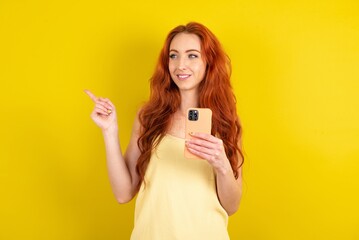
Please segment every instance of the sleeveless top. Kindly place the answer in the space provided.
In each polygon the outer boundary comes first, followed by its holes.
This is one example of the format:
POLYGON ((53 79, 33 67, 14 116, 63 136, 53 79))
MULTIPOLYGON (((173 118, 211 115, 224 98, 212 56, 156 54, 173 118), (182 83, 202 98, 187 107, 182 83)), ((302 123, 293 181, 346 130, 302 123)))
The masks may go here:
POLYGON ((229 240, 227 228, 228 216, 226 212, 219 202, 216 192, 216 186, 214 173, 212 167, 207 161, 198 159, 188 159, 184 158, 185 139, 166 134, 153 152, 145 175, 145 183, 142 183, 136 200, 135 213, 135 225, 131 236, 131 240, 199 240, 203 239, 210 240, 229 240))

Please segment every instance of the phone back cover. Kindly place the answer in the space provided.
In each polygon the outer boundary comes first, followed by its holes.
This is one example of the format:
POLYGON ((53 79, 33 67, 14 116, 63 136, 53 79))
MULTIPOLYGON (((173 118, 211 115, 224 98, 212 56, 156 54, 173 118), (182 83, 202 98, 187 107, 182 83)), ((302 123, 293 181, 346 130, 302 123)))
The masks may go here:
MULTIPOLYGON (((186 139, 190 139, 192 138, 190 134, 192 131, 192 133, 197 132, 211 134, 212 118, 212 113, 211 109, 207 108, 191 108, 187 110, 185 133, 185 137, 186 139), (188 111, 191 110, 198 110, 199 113, 197 121, 190 121, 188 118, 188 111)), ((187 158, 200 159, 198 156, 194 155, 187 150, 187 147, 185 147, 184 156, 187 158)))

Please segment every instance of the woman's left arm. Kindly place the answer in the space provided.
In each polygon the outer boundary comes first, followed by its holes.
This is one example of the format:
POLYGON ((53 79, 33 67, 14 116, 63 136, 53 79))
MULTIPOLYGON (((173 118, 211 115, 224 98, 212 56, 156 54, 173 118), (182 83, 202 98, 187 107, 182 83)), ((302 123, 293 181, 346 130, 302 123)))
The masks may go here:
POLYGON ((238 209, 242 193, 242 180, 241 167, 239 170, 237 179, 235 179, 231 165, 226 155, 222 140, 215 137, 211 135, 203 133, 195 133, 191 135, 193 138, 186 141, 186 145, 189 151, 201 158, 206 159, 212 166, 215 172, 216 176, 217 194, 221 204, 229 215, 234 214, 238 209))

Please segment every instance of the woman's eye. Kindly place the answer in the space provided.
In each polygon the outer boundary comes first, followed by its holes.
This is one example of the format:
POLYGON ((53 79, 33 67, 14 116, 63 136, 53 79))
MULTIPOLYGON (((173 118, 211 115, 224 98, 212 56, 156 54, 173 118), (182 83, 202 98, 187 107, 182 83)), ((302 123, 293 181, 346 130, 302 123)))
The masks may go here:
POLYGON ((196 58, 199 57, 195 54, 191 54, 190 53, 189 58, 196 58))
POLYGON ((170 54, 169 57, 170 58, 172 59, 176 58, 176 54, 170 54))

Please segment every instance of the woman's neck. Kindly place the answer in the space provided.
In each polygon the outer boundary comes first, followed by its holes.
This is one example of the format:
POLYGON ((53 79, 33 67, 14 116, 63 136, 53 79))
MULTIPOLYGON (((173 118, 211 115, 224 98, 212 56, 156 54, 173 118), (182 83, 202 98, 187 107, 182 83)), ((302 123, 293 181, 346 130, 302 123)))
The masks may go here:
POLYGON ((199 106, 199 104, 198 93, 193 91, 183 91, 185 92, 181 92, 181 104, 179 109, 178 110, 179 112, 185 116, 188 114, 186 112, 188 108, 195 108, 199 106))

